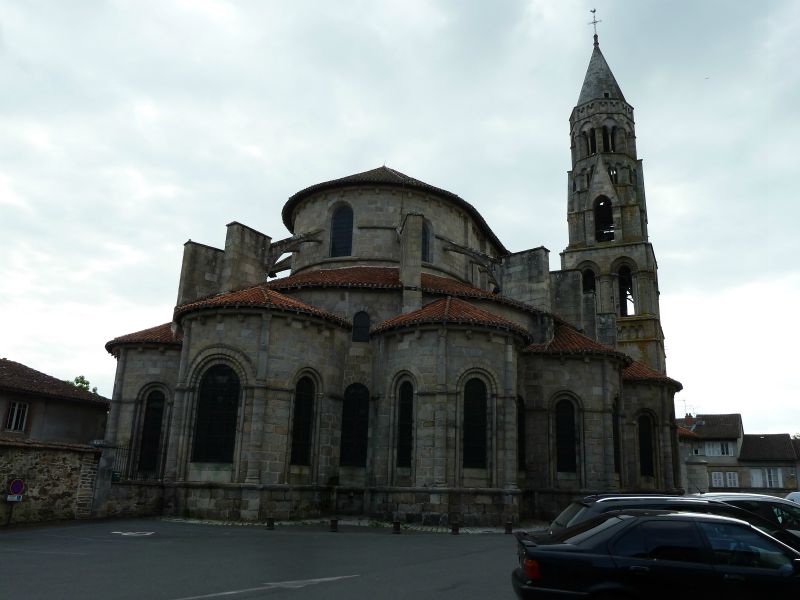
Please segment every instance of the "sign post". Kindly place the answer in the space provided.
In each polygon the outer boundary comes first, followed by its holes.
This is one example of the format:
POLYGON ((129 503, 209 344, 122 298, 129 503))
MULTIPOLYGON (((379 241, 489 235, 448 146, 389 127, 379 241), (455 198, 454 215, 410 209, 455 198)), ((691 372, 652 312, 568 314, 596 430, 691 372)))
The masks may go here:
POLYGON ((6 526, 10 525, 15 504, 22 501, 25 488, 25 481, 19 478, 14 478, 9 481, 8 492, 6 498, 9 508, 6 526))

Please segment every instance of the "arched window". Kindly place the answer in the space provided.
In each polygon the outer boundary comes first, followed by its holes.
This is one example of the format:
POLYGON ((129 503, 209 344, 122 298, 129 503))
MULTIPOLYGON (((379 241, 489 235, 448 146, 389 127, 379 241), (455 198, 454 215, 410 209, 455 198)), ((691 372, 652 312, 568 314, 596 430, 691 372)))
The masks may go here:
POLYGON ((581 135, 581 142, 582 140, 581 149, 581 158, 585 158, 589 156, 589 139, 587 133, 583 132, 581 135))
POLYGON ((424 262, 431 262, 431 234, 430 229, 427 223, 423 223, 422 227, 421 250, 421 260, 424 262))
POLYGON ((232 463, 236 433, 236 421, 240 388, 238 376, 231 368, 225 365, 216 365, 207 370, 201 379, 198 395, 194 442, 193 462, 207 462, 232 463))
POLYGON ((310 377, 304 376, 298 381, 295 389, 292 432, 292 441, 290 463, 294 465, 311 465, 311 459, 315 385, 310 377))
POLYGON ((354 315, 353 322, 352 341, 357 342, 369 342, 370 326, 370 318, 367 312, 361 311, 354 315))
POLYGON ((616 152, 616 147, 617 127, 615 126, 611 128, 610 141, 610 152, 616 152))
POLYGON ((556 463, 558 472, 571 473, 577 472, 576 436, 575 411, 573 403, 568 400, 561 400, 556 405, 555 415, 556 421, 556 463))
POLYGON ((613 213, 611 201, 606 196, 601 196, 596 199, 594 207, 594 213, 596 241, 601 242, 610 241, 614 241, 614 232, 613 213))
POLYGON ((612 145, 610 139, 609 130, 607 126, 603 126, 602 131, 603 152, 608 152, 612 151, 611 148, 612 145))
POLYGON ((590 154, 593 155, 597 153, 596 134, 594 129, 590 129, 588 134, 589 136, 589 146, 590 154))
POLYGON ((609 166, 608 169, 609 178, 613 184, 617 184, 618 182, 618 172, 616 167, 614 166, 609 166))
POLYGON ((346 256, 350 256, 352 252, 353 214, 352 208, 346 205, 342 205, 336 209, 332 216, 331 227, 331 242, 330 257, 346 256))
POLYGON ((522 397, 518 395, 517 400, 517 450, 518 470, 522 471, 526 470, 527 465, 526 450, 526 426, 524 401, 522 397))
POLYGON ((397 444, 396 467, 410 467, 412 462, 413 440, 413 387, 410 382, 406 381, 400 385, 399 391, 397 419, 397 444))
POLYGON ((594 166, 590 166, 588 170, 586 178, 586 182, 587 188, 591 185, 592 177, 593 179, 594 166))
POLYGON ((619 269, 618 273, 619 295, 620 316, 629 316, 635 314, 635 303, 633 293, 633 280, 631 270, 628 266, 623 265, 619 269))
POLYGON ((473 378, 466 383, 464 394, 463 439, 463 468, 486 468, 487 464, 487 389, 485 384, 481 379, 473 378))
POLYGON ((654 456, 653 423, 652 418, 648 415, 641 415, 638 420, 638 433, 640 468, 640 472, 641 476, 650 477, 654 476, 655 472, 654 465, 654 456))
POLYGON ((340 466, 366 467, 369 419, 369 393, 367 388, 361 384, 351 384, 345 391, 342 410, 341 440, 340 449, 340 466))
POLYGON ((138 465, 139 473, 155 473, 158 469, 158 464, 165 397, 161 391, 152 391, 147 396, 142 427, 138 465))
POLYGON ((584 294, 589 293, 596 293, 596 276, 593 270, 589 268, 582 270, 582 291, 584 294))

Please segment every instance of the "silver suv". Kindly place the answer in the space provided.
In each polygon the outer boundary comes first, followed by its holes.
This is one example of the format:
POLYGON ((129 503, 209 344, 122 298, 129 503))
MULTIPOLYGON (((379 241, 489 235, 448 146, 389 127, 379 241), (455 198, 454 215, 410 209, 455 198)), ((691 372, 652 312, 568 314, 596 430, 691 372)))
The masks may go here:
POLYGON ((796 502, 765 494, 710 492, 692 496, 725 503, 737 507, 755 514, 771 522, 776 526, 791 533, 800 540, 800 506, 796 502))

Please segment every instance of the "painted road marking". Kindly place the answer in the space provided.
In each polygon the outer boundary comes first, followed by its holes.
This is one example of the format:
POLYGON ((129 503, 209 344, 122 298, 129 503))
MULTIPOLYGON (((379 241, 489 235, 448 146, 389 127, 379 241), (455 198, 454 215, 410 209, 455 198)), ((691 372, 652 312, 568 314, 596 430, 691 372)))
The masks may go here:
POLYGON ((256 591, 260 591, 279 588, 297 589, 321 583, 329 582, 358 577, 361 575, 348 575, 346 576, 341 576, 291 581, 265 583, 263 586, 238 590, 234 590, 210 594, 179 598, 174 600, 197 600, 209 598, 216 598, 246 593, 256 591))
POLYGON ((140 537, 153 535, 155 532, 152 531, 148 532, 143 532, 125 531, 127 532, 119 531, 112 531, 111 534, 118 534, 123 536, 140 537))

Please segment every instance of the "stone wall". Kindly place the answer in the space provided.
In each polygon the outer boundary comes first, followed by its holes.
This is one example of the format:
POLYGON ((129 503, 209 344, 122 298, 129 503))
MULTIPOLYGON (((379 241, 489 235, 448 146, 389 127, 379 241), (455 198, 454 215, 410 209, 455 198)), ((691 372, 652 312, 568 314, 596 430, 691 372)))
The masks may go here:
POLYGON ((92 498, 100 455, 100 451, 87 446, 0 441, 0 481, 3 486, 3 501, 7 492, 7 484, 10 479, 19 478, 25 480, 26 486, 22 501, 11 506, 7 501, 0 502, 0 527, 8 523, 15 524, 90 517, 92 512, 92 498))

